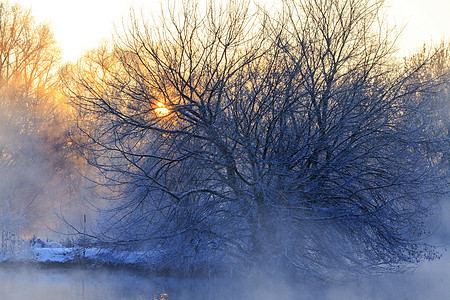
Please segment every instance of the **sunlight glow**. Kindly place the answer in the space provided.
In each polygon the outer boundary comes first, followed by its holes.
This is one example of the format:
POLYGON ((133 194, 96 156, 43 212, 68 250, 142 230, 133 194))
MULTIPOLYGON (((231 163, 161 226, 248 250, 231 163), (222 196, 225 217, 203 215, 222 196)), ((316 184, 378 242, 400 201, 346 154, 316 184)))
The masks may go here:
MULTIPOLYGON (((117 29, 121 28, 122 21, 129 17, 129 9, 132 5, 138 10, 143 9, 144 14, 157 10, 160 4, 166 1, 156 0, 85 0, 71 1, 49 0, 17 0, 23 6, 32 8, 32 14, 40 21, 50 22, 56 38, 63 50, 64 60, 74 61, 79 58, 84 51, 96 47, 103 40, 109 40, 117 29)), ((438 42, 443 38, 449 39, 450 29, 450 19, 447 15, 450 8, 450 0, 431 0, 427 1, 417 0, 387 0, 389 8, 387 12, 389 21, 391 25, 397 24, 398 26, 407 25, 399 42, 400 49, 406 54, 413 50, 420 49, 424 42, 430 42, 431 38, 434 42, 438 42)), ((258 2, 269 3, 269 0, 261 0, 258 2)))
POLYGON ((163 117, 169 114, 169 109, 165 107, 164 103, 158 102, 157 105, 159 107, 155 108, 155 112, 158 117, 163 117))

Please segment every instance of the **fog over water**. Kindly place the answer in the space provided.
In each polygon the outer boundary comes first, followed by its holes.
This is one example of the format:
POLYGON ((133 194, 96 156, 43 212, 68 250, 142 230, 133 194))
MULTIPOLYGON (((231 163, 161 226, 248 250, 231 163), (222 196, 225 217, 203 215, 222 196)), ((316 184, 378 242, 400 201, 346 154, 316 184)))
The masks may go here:
MULTIPOLYGON (((417 268, 402 274, 385 274, 378 277, 350 279, 339 281, 326 281, 310 280, 295 282, 284 281, 282 277, 270 278, 261 274, 239 279, 222 278, 198 279, 167 277, 147 275, 129 270, 88 269, 68 266, 47 268, 32 264, 0 264, 0 299, 49 299, 159 299, 256 299, 260 300, 291 299, 430 299, 450 299, 450 251, 446 251, 449 234, 449 222, 443 222, 433 237, 433 243, 441 246, 442 257, 438 260, 422 263, 417 268)), ((443 220, 448 220, 449 208, 445 206, 442 212, 443 220)))
POLYGON ((76 268, 43 268, 7 265, 0 267, 0 299, 158 299, 294 299, 448 299, 450 295, 448 284, 450 280, 450 254, 445 252, 441 260, 424 263, 413 272, 405 274, 388 274, 375 278, 365 278, 340 282, 318 281, 299 282, 295 283, 282 281, 277 278, 269 278, 262 276, 255 276, 245 279, 235 280, 222 278, 208 279, 185 279, 170 277, 160 277, 144 276, 133 271, 117 270, 91 270, 76 268))

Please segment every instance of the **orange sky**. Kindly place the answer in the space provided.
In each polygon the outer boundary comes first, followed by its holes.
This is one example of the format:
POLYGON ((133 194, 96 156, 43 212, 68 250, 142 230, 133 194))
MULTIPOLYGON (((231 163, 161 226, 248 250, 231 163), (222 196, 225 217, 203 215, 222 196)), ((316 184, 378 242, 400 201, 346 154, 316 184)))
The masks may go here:
MULTIPOLYGON (((32 7, 33 15, 40 21, 50 22, 56 38, 64 52, 64 60, 76 60, 84 50, 96 47, 102 39, 110 38, 114 30, 114 24, 120 25, 121 19, 127 16, 131 5, 142 7, 146 10, 159 10, 160 0, 78 0, 72 1, 50 0, 15 0, 25 7, 32 7)), ((450 0, 389 0, 391 7, 388 11, 390 22, 394 22, 398 25, 407 25, 399 45, 402 49, 400 54, 404 55, 421 46, 424 42, 433 40, 438 43, 443 37, 450 39, 450 0)))

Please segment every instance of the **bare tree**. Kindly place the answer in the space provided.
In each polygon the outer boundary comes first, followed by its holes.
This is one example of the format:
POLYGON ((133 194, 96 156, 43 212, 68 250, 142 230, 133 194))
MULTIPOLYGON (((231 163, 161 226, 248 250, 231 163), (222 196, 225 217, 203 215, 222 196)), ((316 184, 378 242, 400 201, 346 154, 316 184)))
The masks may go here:
POLYGON ((0 2, 0 43, 1 47, 0 66, 0 81, 2 89, 20 89, 23 96, 37 95, 44 92, 55 82, 52 77, 55 65, 60 58, 60 51, 58 48, 48 25, 44 24, 36 24, 30 10, 26 10, 18 5, 10 5, 6 2, 0 2))
POLYGON ((303 211, 296 217, 321 220, 316 227, 323 232, 318 235, 313 225, 291 226, 299 230, 294 234, 301 239, 286 250, 286 256, 295 264, 304 268, 316 264, 318 268, 325 265, 373 268, 380 266, 393 267, 404 262, 433 257, 432 251, 420 241, 427 229, 425 216, 432 213, 432 206, 445 190, 445 174, 438 171, 434 164, 442 158, 442 148, 436 146, 442 142, 446 129, 439 126, 430 127, 419 121, 431 111, 429 95, 442 83, 441 78, 432 77, 419 82, 415 77, 429 62, 427 58, 413 68, 407 69, 400 67, 394 55, 396 35, 384 25, 381 16, 383 1, 307 1, 300 3, 287 1, 281 21, 275 22, 274 28, 282 33, 278 44, 282 49, 288 68, 287 73, 293 80, 296 92, 292 98, 293 104, 288 113, 300 130, 294 139, 292 134, 287 139, 295 142, 294 152, 284 151, 280 161, 286 170, 283 181, 295 200, 293 208, 303 211))
POLYGON ((138 243, 144 247, 163 247, 168 262, 184 259, 194 268, 231 262, 276 265, 302 273, 319 274, 336 271, 371 271, 398 268, 408 263, 435 256, 433 249, 420 241, 429 223, 425 218, 444 191, 442 184, 446 175, 435 166, 442 156, 441 149, 433 146, 446 130, 438 126, 423 131, 424 123, 410 123, 428 110, 426 93, 439 83, 433 78, 419 82, 414 76, 427 62, 412 69, 400 68, 393 57, 395 36, 379 22, 383 1, 312 1, 286 1, 278 15, 265 13, 245 3, 230 1, 222 7, 210 1, 204 15, 196 2, 177 3, 162 12, 160 22, 146 23, 133 16, 130 25, 110 49, 105 47, 91 53, 76 66, 68 66, 63 73, 67 91, 79 113, 79 127, 85 138, 81 148, 89 163, 98 168, 100 189, 113 199, 100 239, 120 243, 138 243))
POLYGON ((48 25, 36 23, 29 10, 25 10, 18 5, 11 5, 6 2, 0 2, 0 162, 1 184, 0 209, 2 228, 2 234, 9 235, 13 233, 17 239, 32 231, 36 235, 45 225, 54 226, 51 214, 60 201, 66 204, 76 175, 75 168, 77 157, 70 147, 68 115, 69 107, 59 92, 57 70, 60 58, 60 52, 48 25))

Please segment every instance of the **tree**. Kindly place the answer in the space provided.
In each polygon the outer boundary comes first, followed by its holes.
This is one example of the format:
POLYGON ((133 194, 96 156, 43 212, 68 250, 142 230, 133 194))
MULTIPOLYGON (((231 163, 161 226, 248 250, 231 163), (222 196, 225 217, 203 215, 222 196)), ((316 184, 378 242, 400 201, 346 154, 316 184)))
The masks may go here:
POLYGON ((279 15, 266 13, 245 3, 229 1, 223 7, 210 1, 204 15, 197 2, 178 2, 161 13, 161 24, 141 22, 133 15, 130 25, 111 48, 104 47, 84 58, 77 66, 67 67, 63 73, 67 91, 80 117, 79 128, 86 138, 81 146, 89 163, 98 169, 100 188, 112 202, 99 239, 120 244, 135 243, 147 249, 159 247, 169 262, 186 259, 190 269, 223 266, 230 262, 274 266, 310 275, 337 271, 354 272, 393 269, 436 255, 433 249, 421 241, 427 227, 433 205, 445 191, 446 174, 435 166, 442 157, 441 148, 434 147, 436 139, 448 144, 443 136, 445 129, 412 122, 426 113, 429 106, 425 93, 439 83, 433 77, 421 82, 414 77, 428 61, 412 69, 401 69, 394 58, 393 33, 379 22, 383 1, 285 1, 279 15))
POLYGON ((0 68, 0 83, 3 89, 7 88, 10 89, 21 90, 23 96, 29 96, 32 92, 35 96, 44 91, 55 82, 52 77, 52 73, 56 64, 60 58, 60 51, 57 47, 51 31, 48 25, 44 24, 40 24, 36 25, 30 10, 24 10, 18 5, 10 5, 4 2, 0 2, 0 43, 1 47, 0 68))
POLYGON ((0 220, 2 235, 14 235, 17 240, 31 232, 37 235, 44 226, 55 227, 51 214, 60 202, 66 203, 70 189, 74 186, 72 182, 76 176, 75 167, 77 160, 75 153, 70 149, 68 132, 69 128, 67 113, 70 107, 64 103, 58 85, 57 69, 60 61, 60 52, 48 25, 36 23, 29 10, 25 10, 18 5, 11 5, 5 2, 0 2, 0 171, 1 175, 0 220))

